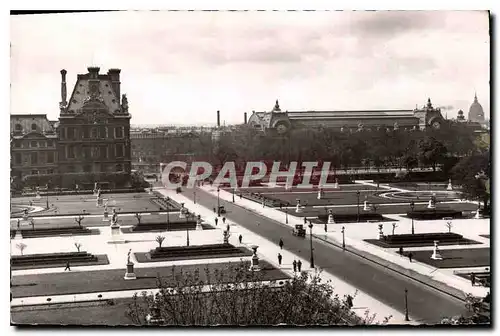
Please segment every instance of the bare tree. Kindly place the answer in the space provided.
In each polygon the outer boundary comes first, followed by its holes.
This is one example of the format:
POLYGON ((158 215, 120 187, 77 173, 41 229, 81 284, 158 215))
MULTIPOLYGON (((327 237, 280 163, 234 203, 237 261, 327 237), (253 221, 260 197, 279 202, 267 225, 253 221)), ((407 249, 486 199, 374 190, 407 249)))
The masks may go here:
POLYGON ((155 240, 157 240, 155 241, 159 244, 159 248, 163 247, 162 246, 163 241, 164 243, 165 237, 165 236, 158 235, 155 240))
POLYGON ((392 223, 392 235, 396 234, 395 233, 395 229, 398 227, 397 223, 392 223))
POLYGON ((79 253, 82 245, 83 244, 76 242, 74 243, 74 244, 77 249, 77 250, 79 253))
POLYGON ((24 249, 28 246, 27 245, 23 243, 20 243, 16 244, 16 247, 20 250, 21 254, 22 256, 23 254, 24 249))
POLYGON ((451 221, 449 221, 446 223, 446 227, 448 228, 448 233, 451 233, 451 228, 452 230, 453 225, 451 221))
POLYGON ((84 217, 83 215, 79 215, 79 216, 75 218, 75 222, 78 224, 79 228, 82 228, 82 226, 81 222, 83 221, 84 217))
MULTIPOLYGON (((147 316, 154 317, 164 325, 275 325, 279 324, 298 325, 346 325, 373 324, 375 316, 365 312, 365 318, 358 317, 352 310, 352 300, 358 293, 342 298, 335 294, 331 282, 322 282, 319 272, 308 274, 304 272, 290 280, 279 283, 275 281, 267 282, 263 281, 263 272, 249 272, 249 262, 242 262, 237 264, 229 264, 223 268, 210 270, 207 265, 204 271, 199 269, 189 272, 172 268, 172 274, 158 279, 158 292, 155 296, 143 291, 141 295, 135 294, 126 314, 134 324, 141 325, 147 324, 147 316)), ((389 317, 383 322, 387 323, 389 317)))

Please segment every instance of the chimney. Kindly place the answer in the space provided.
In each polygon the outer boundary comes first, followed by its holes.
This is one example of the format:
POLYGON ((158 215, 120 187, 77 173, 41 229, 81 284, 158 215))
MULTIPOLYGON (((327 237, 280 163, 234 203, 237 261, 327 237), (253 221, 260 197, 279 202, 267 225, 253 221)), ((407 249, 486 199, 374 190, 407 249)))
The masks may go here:
POLYGON ((66 76, 67 72, 64 68, 60 71, 61 75, 61 106, 66 106, 67 104, 67 95, 66 80, 66 76))
POLYGON ((244 112, 244 124, 247 124, 247 112, 244 112))
POLYGON ((108 75, 111 81, 111 85, 116 96, 116 99, 119 105, 121 104, 121 100, 120 87, 121 86, 120 79, 120 75, 121 69, 113 68, 108 70, 108 75))
POLYGON ((95 66, 90 66, 92 67, 88 67, 88 71, 91 79, 98 79, 98 76, 100 68, 95 66))
POLYGON ((218 109, 217 114, 217 127, 220 128, 220 112, 218 109))

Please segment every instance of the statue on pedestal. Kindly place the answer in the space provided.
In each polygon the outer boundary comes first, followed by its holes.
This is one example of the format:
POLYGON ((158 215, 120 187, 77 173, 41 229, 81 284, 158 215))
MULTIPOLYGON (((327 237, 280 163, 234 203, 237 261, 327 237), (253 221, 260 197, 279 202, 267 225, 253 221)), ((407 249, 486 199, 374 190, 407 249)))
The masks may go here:
POLYGON ((383 224, 378 224, 379 234, 379 239, 383 239, 384 236, 383 231, 383 224))
POLYGON ((130 257, 131 253, 131 249, 130 248, 127 254, 127 264, 130 264, 131 262, 130 257))

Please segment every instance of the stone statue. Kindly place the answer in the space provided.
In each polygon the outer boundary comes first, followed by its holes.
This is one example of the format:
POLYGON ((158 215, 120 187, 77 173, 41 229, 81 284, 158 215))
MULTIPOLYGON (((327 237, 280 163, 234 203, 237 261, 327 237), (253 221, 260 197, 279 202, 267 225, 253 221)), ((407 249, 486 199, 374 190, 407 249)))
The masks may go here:
POLYGON ((115 209, 113 209, 113 213, 111 221, 112 225, 113 224, 117 222, 117 216, 118 216, 115 209))
POLYGON ((127 264, 130 264, 131 263, 130 258, 131 253, 131 249, 130 248, 127 254, 127 264))
POLYGON ((126 94, 122 94, 122 108, 124 112, 127 112, 128 110, 128 100, 126 94))
POLYGON ((20 219, 18 219, 17 222, 17 228, 19 231, 20 227, 20 219))

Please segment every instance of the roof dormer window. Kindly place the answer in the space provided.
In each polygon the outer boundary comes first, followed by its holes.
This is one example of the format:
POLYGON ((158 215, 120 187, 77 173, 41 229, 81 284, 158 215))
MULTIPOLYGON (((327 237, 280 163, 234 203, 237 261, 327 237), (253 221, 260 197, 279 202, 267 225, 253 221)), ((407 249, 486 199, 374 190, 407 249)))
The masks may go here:
POLYGON ((36 123, 33 123, 31 126, 31 130, 34 131, 38 130, 37 129, 37 127, 36 123))

